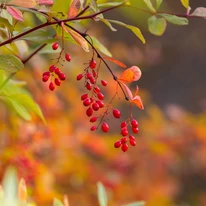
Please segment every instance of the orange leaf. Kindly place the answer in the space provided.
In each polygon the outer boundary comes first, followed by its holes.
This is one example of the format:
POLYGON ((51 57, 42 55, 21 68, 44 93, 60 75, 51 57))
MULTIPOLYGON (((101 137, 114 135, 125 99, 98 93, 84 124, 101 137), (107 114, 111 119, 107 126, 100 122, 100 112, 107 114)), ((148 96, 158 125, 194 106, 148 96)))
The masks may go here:
POLYGON ((134 99, 133 98, 132 92, 131 91, 127 85, 123 83, 122 84, 124 87, 127 93, 130 100, 134 99))
POLYGON ((6 6, 6 9, 9 14, 15 19, 23 22, 24 21, 23 18, 22 12, 18 9, 14 7, 10 6, 6 6))
POLYGON ((141 71, 137 66, 133 66, 125 70, 119 78, 119 82, 120 81, 127 83, 131 83, 131 82, 139 80, 141 76, 141 71))
POLYGON ((8 2, 10 3, 8 4, 11 4, 27 8, 32 8, 36 6, 37 6, 37 1, 35 0, 13 0, 8 2))
POLYGON ((123 63, 115 59, 108 57, 103 57, 103 59, 110 61, 116 64, 121 67, 126 68, 126 65, 123 63))
POLYGON ((136 106, 143 110, 144 108, 143 103, 140 96, 139 97, 138 95, 134 97, 130 102, 134 103, 136 106))
POLYGON ((53 0, 39 0, 38 3, 40 5, 53 5, 54 1, 53 3, 53 0))
POLYGON ((78 44, 87 52, 89 52, 89 46, 87 41, 78 33, 71 29, 69 29, 65 26, 63 22, 62 21, 61 25, 63 29, 66 33, 69 33, 78 44))
POLYGON ((77 15, 79 12, 81 5, 80 0, 72 0, 69 10, 68 15, 69 18, 73 18, 73 17, 77 16, 77 15))

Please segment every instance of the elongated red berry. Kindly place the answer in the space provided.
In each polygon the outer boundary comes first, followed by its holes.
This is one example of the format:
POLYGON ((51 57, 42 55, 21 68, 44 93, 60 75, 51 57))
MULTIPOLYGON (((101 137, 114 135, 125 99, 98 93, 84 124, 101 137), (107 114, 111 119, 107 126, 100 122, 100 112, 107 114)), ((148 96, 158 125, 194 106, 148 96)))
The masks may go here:
POLYGON ((92 123, 97 121, 98 118, 95 116, 91 118, 90 121, 91 123, 92 121, 92 123))
POLYGON ((101 80, 101 84, 104 86, 107 86, 107 82, 105 80, 101 80))
POLYGON ((123 144, 127 142, 127 138, 125 137, 124 136, 121 140, 122 145, 123 144))
POLYGON ((92 126, 90 130, 93 131, 94 131, 98 128, 96 126, 92 126))
POLYGON ((130 135, 129 134, 129 139, 132 140, 136 141, 134 136, 130 135))
POLYGON ((123 128, 127 126, 127 123, 125 121, 121 123, 121 128, 123 128))
POLYGON ((76 76, 78 77, 76 78, 78 81, 82 79, 83 75, 84 74, 80 74, 76 76))
POLYGON ((121 114, 119 110, 117 109, 113 109, 113 116, 116 118, 120 118, 121 114))
POLYGON ((54 70, 55 74, 57 74, 57 75, 61 72, 59 68, 56 67, 54 70))
POLYGON ((132 146, 136 146, 136 141, 132 139, 130 139, 130 143, 132 146))
POLYGON ((100 92, 100 88, 97 86, 95 86, 94 91, 94 92, 98 94, 100 92))
POLYGON ((138 134, 139 130, 138 127, 132 127, 132 129, 133 133, 138 134))
POLYGON ((87 71, 86 77, 89 79, 92 77, 92 74, 88 72, 87 71))
POLYGON ((61 85, 61 81, 57 78, 55 78, 54 81, 57 86, 60 86, 61 85))
POLYGON ((94 98, 92 97, 90 97, 91 103, 95 102, 94 101, 94 98))
POLYGON ((44 73, 43 71, 42 77, 46 75, 49 76, 50 76, 50 71, 45 71, 44 73))
POLYGON ((101 92, 100 93, 99 92, 97 96, 99 100, 104 100, 104 96, 101 92))
POLYGON ((69 62, 71 61, 71 56, 70 55, 66 53, 65 56, 66 61, 70 61, 69 62))
POLYGON ((103 122, 101 128, 103 132, 107 133, 109 131, 109 127, 107 123, 105 122, 103 122))
POLYGON ((87 81, 86 86, 87 90, 91 90, 92 89, 92 85, 88 82, 87 81))
POLYGON ((89 66, 92 70, 93 69, 96 67, 96 62, 93 58, 90 62, 89 66))
POLYGON ((50 76, 51 75, 44 75, 42 78, 43 83, 44 82, 47 82, 50 76))
POLYGON ((98 107, 103 108, 104 107, 104 103, 102 101, 98 100, 95 102, 100 106, 98 107))
POLYGON ((123 146, 121 148, 123 152, 126 152, 128 149, 128 145, 126 143, 121 145, 123 146))
POLYGON ((95 111, 98 111, 100 107, 99 107, 98 103, 94 102, 92 105, 92 109, 95 111))
POLYGON ((86 114, 88 117, 92 116, 93 112, 92 108, 90 107, 86 110, 86 114))
POLYGON ((56 67, 55 65, 51 65, 49 68, 50 73, 51 72, 55 72, 54 71, 56 67))
POLYGON ((92 74, 94 78, 97 77, 97 74, 95 70, 92 70, 92 74))
POLYGON ((83 102, 84 107, 85 106, 89 106, 91 103, 91 102, 90 98, 86 98, 83 102))
POLYGON ((89 80, 90 80, 91 84, 95 84, 96 80, 95 82, 95 78, 91 77, 89 80))
POLYGON ((49 88, 52 92, 55 88, 55 86, 53 82, 50 82, 49 87, 49 88))
POLYGON ((129 133, 127 128, 125 127, 124 126, 121 130, 122 137, 123 136, 127 136, 128 134, 129 133))
POLYGON ((56 42, 52 44, 52 48, 53 50, 57 50, 59 46, 58 42, 56 42))
POLYGON ((114 146, 115 148, 119 148, 121 145, 122 144, 120 140, 116 142, 115 141, 114 146))
POLYGON ((59 79, 63 81, 66 79, 66 75, 64 73, 60 72, 58 75, 59 79))
POLYGON ((87 97, 88 99, 88 94, 86 93, 81 95, 81 99, 82 101, 86 99, 87 97))
POLYGON ((131 123, 132 127, 138 127, 138 123, 137 120, 133 119, 132 119, 131 123))

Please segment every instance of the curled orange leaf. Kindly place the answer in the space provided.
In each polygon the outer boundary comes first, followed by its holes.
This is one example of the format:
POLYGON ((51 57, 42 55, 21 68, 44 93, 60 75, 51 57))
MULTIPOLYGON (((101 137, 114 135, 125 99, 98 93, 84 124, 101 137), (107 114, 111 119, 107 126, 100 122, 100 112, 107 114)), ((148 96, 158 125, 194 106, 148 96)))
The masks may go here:
POLYGON ((68 14, 68 18, 72 18, 76 16, 77 16, 78 13, 81 7, 81 3, 80 0, 73 0, 71 3, 68 14))
POLYGON ((131 67, 125 70, 119 78, 118 80, 122 82, 128 83, 132 83, 131 82, 139 80, 142 74, 140 69, 138 68, 140 67, 134 66, 131 67))
POLYGON ((23 0, 13 0, 9 1, 9 3, 10 4, 22 7, 29 8, 35 8, 33 7, 37 6, 37 1, 35 0, 25 0, 27 1, 23 0))
POLYGON ((126 68, 126 65, 123 63, 113 58, 109 57, 104 57, 104 59, 112 62, 116 64, 121 67, 126 68))

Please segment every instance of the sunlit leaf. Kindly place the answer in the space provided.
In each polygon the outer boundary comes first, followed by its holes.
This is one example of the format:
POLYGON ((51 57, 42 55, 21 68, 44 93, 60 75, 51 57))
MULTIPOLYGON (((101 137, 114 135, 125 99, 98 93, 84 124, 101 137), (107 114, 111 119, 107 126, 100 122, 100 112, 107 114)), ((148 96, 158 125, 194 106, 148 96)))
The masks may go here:
POLYGON ((145 202, 143 201, 137 201, 139 202, 135 202, 124 205, 122 206, 145 206, 145 202))
POLYGON ((150 0, 143 0, 150 11, 151 11, 155 13, 156 11, 152 4, 150 0))
POLYGON ((27 8, 32 8, 36 6, 37 6, 37 1, 35 0, 11 0, 10 3, 11 4, 27 8))
POLYGON ((98 197, 99 205, 102 206, 107 206, 108 201, 107 196, 107 195, 106 191, 102 183, 100 182, 98 182, 97 185, 98 193, 98 197))
POLYGON ((182 17, 178 17, 174 15, 166 14, 158 14, 163 17, 169 22, 176 25, 188 25, 189 21, 188 23, 188 19, 182 17))
POLYGON ((206 8, 204 7, 199 7, 195 9, 195 11, 190 15, 192 16, 196 16, 204 18, 206 18, 206 8))
POLYGON ((122 74, 118 79, 120 81, 127 83, 131 83, 131 82, 139 80, 141 76, 141 71, 137 66, 133 66, 125 70, 122 74))
POLYGON ((129 1, 123 1, 121 2, 112 2, 100 3, 98 4, 98 8, 102 8, 113 7, 122 5, 127 4, 125 3, 129 1))
POLYGON ((113 31, 117 31, 118 30, 114 28, 109 21, 103 18, 101 18, 100 21, 101 21, 113 31))
POLYGON ((126 68, 127 68, 125 64, 113 58, 105 57, 104 58, 104 59, 112 62, 116 64, 121 67, 126 68))
POLYGON ((4 18, 5 19, 9 22, 10 25, 13 25, 13 19, 11 15, 9 14, 7 10, 3 9, 2 9, 0 13, 0 17, 4 18))
POLYGON ((81 7, 81 5, 80 0, 72 0, 69 10, 68 14, 68 18, 72 18, 76 16, 78 14, 81 7))
POLYGON ((144 108, 143 103, 140 96, 136 95, 138 96, 136 96, 130 101, 133 103, 138 107, 143 110, 144 108))
POLYGON ((64 205, 59 199, 55 198, 54 197, 53 206, 64 206, 64 205))
POLYGON ((10 6, 7 6, 6 8, 9 14, 15 19, 23 22, 24 21, 23 18, 22 12, 18 9, 14 7, 10 6))
POLYGON ((148 28, 151 33, 155 35, 160 36, 165 32, 166 27, 167 23, 166 25, 166 20, 163 18, 158 18, 155 16, 150 16, 152 17, 148 18, 148 28))
POLYGON ((27 200, 27 189, 25 181, 23 178, 21 178, 18 185, 18 199, 22 201, 22 202, 26 202, 27 200))
POLYGON ((13 73, 18 71, 24 67, 24 65, 20 59, 13 55, 0 55, 0 69, 8 72, 13 73))
POLYGON ((54 1, 53 3, 53 0, 38 0, 38 4, 41 5, 51 5, 49 6, 53 5, 54 1))
POLYGON ((189 8, 189 0, 180 0, 183 6, 187 9, 189 8))
POLYGON ((161 5, 163 1, 164 0, 156 0, 156 9, 158 9, 161 5))
POLYGON ((128 96, 130 100, 133 99, 133 96, 131 91, 127 85, 123 83, 121 83, 124 87, 128 96))

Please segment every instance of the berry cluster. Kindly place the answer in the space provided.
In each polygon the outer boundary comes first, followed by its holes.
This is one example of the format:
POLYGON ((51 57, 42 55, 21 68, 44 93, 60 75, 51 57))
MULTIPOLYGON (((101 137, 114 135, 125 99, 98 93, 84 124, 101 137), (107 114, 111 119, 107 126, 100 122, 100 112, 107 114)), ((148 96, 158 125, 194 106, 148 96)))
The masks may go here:
MULTIPOLYGON (((43 82, 47 82, 50 78, 49 88, 52 92, 55 88, 55 86, 59 86, 61 85, 61 81, 64 81, 66 79, 66 75, 57 67, 53 64, 49 67, 48 71, 45 71, 42 75, 42 80, 43 82)), ((53 50, 57 50, 59 46, 58 42, 54 42, 56 43, 52 44, 52 48, 53 50)), ((65 60, 69 62, 71 61, 71 57, 70 55, 66 53, 65 56, 65 60)), ((61 54, 60 55, 61 57, 61 54)))

